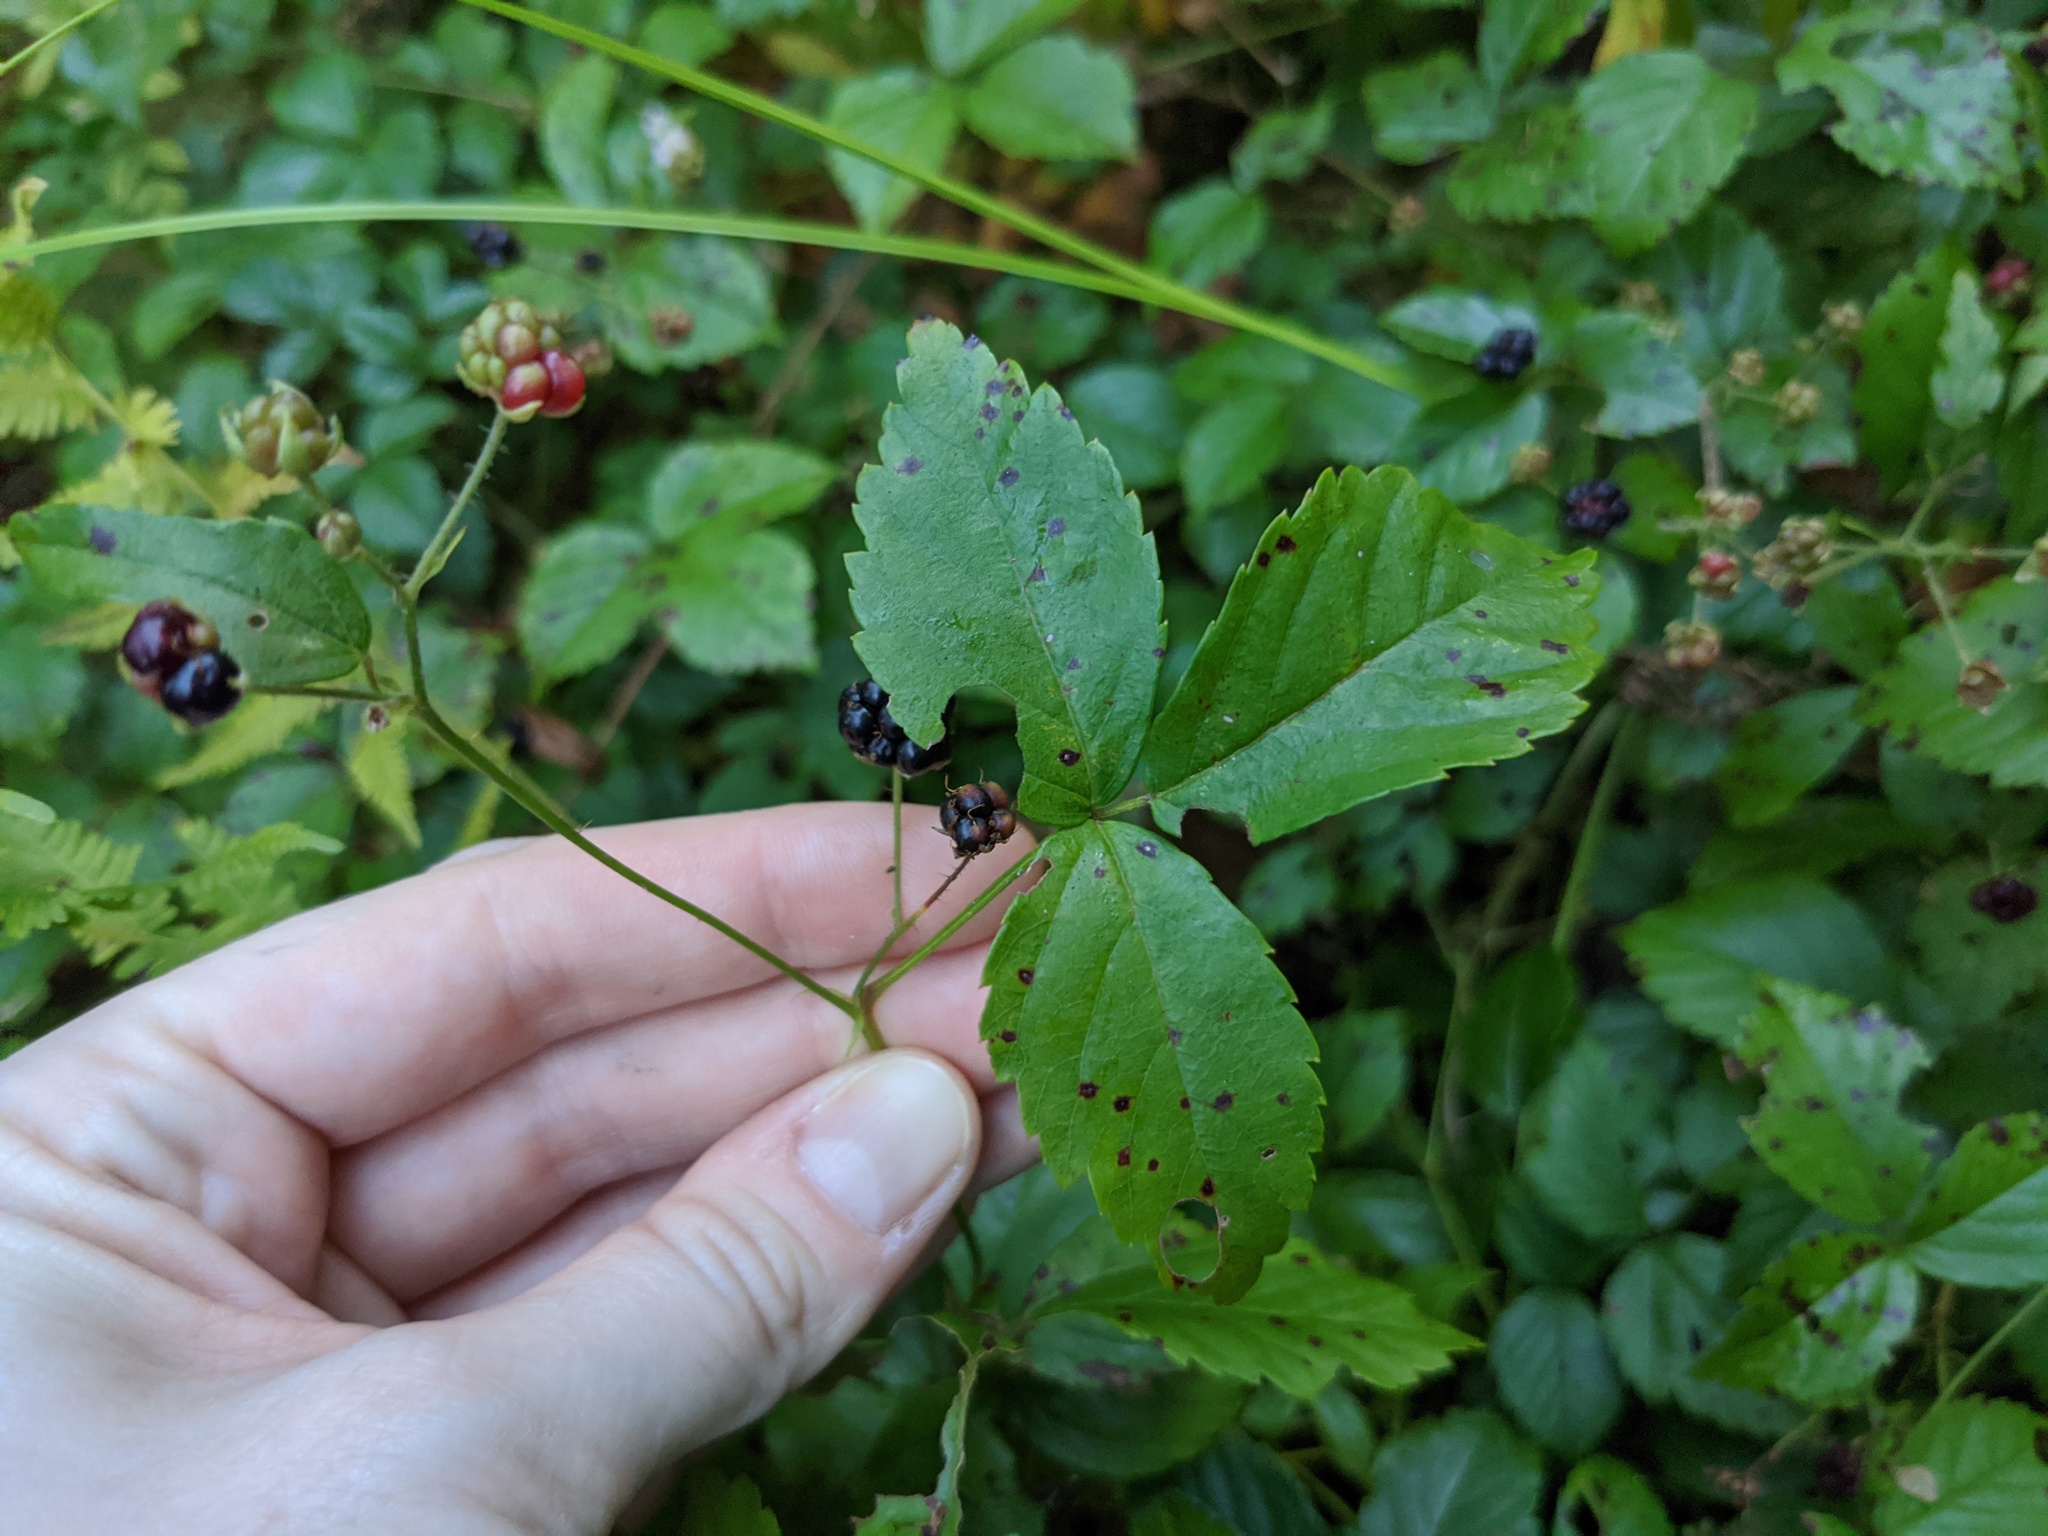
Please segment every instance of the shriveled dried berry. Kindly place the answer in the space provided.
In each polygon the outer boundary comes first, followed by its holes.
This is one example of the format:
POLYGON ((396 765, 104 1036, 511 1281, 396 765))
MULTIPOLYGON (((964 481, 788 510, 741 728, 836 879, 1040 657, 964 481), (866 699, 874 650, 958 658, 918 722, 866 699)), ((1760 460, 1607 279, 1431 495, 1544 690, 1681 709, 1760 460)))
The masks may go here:
POLYGON ((1672 666, 1689 670, 1703 670, 1713 666, 1720 658, 1722 651, 1722 635, 1711 623, 1680 620, 1667 625, 1663 638, 1665 660, 1672 666))
POLYGON ((1986 714, 2010 686, 1997 663, 1989 658, 1981 658, 1968 663, 1961 669, 1955 689, 1956 701, 1964 707, 1986 714))
POLYGON ((1563 524, 1568 531, 1590 539, 1603 539, 1625 523, 1631 514, 1631 506, 1621 488, 1611 480, 1601 479, 1578 484, 1567 490, 1563 499, 1563 524))
POLYGON ((155 697, 165 677, 191 658, 219 646, 218 634, 210 623, 173 601, 163 600, 147 603, 137 614, 122 640, 121 653, 141 690, 155 697))
POLYGON ((1864 1458, 1861 1450, 1852 1442, 1837 1442, 1823 1447, 1816 1455, 1813 1476, 1813 1491, 1823 1499, 1848 1500, 1855 1498, 1861 1490, 1864 1468, 1864 1458))
POLYGON ((2006 874, 1993 877, 1982 882, 1972 889, 1968 901, 1973 910, 2001 924, 2017 922, 2032 914, 2038 906, 2038 894, 2034 886, 2015 875, 2006 874))
POLYGON ((201 726, 217 721, 231 711, 240 701, 240 667, 228 656, 216 648, 201 652, 179 665, 162 683, 160 700, 167 711, 190 725, 201 726))
POLYGON ((906 777, 914 777, 944 766, 950 759, 950 745, 944 737, 928 747, 912 742, 888 712, 888 695, 872 678, 848 686, 840 695, 838 725, 841 736, 858 758, 878 766, 891 768, 906 777))
POLYGON ((1525 328, 1511 327, 1502 329, 1489 339, 1473 363, 1474 371, 1483 378, 1499 380, 1514 380, 1533 362, 1537 344, 1535 333, 1525 328))
POLYGON ((950 837, 957 853, 963 858, 972 857, 1006 840, 1015 832, 1017 824, 1008 794, 999 783, 988 782, 963 786, 949 795, 940 810, 941 829, 950 837))

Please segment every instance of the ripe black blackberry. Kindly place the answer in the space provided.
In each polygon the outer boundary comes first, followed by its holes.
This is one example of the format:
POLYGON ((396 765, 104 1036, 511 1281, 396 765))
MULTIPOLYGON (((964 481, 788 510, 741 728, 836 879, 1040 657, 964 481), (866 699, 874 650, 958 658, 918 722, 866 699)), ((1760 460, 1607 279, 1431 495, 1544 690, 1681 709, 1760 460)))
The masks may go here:
POLYGON ((1620 487, 1610 480, 1600 479, 1575 485, 1565 492, 1563 499, 1563 525, 1568 531, 1590 539, 1603 539, 1624 524, 1631 514, 1631 506, 1620 487))
POLYGON ((972 857, 1008 839, 1016 831, 1017 823, 1008 794, 999 784, 991 782, 964 786, 950 794, 942 804, 940 814, 941 828, 952 840, 957 853, 964 858, 972 857))
POLYGON ((1500 330, 1490 338, 1473 363, 1474 371, 1484 378, 1498 380, 1514 380, 1534 361, 1537 339, 1534 332, 1525 328, 1511 327, 1500 330))
POLYGON ((232 659, 216 648, 198 653, 183 662, 162 681, 160 699, 167 712, 193 726, 204 726, 224 717, 239 703, 242 694, 238 685, 241 670, 232 659))
POLYGON ((950 745, 945 737, 928 747, 913 743, 888 712, 888 695, 872 678, 848 686, 840 696, 838 722, 840 734, 857 757, 874 765, 891 768, 906 777, 914 777, 944 766, 950 759, 950 745))
POLYGON ((464 237, 481 264, 488 269, 499 269, 520 260, 524 250, 516 235, 502 224, 491 222, 466 224, 463 229, 464 237))
POLYGON ((1973 910, 2001 924, 2015 923, 2032 914, 2038 906, 2039 898, 2034 886, 2017 876, 2008 874, 1991 877, 1978 885, 1970 892, 1969 903, 1973 910))
POLYGON ((218 635, 211 624, 174 601, 160 600, 144 605, 131 623, 122 641, 121 655, 146 693, 150 692, 184 661, 219 645, 218 635))

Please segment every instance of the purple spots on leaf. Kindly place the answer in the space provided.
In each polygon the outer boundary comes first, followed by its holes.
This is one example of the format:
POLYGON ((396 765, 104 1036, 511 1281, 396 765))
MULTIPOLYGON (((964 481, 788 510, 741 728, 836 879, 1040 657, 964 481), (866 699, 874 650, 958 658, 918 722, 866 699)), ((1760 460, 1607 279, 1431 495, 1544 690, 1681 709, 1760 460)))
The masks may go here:
POLYGON ((920 472, 924 466, 921 460, 913 456, 904 459, 897 467, 898 472, 905 475, 914 475, 920 472))
POLYGON ((1462 653, 1460 649, 1452 648, 1445 651, 1445 658, 1447 662, 1455 663, 1461 659, 1462 653))
POLYGON ((1113 1101, 1112 1106, 1113 1112, 1121 1114, 1129 1111, 1132 1105, 1132 1098, 1128 1095, 1119 1095, 1113 1101))
POLYGON ((1053 517, 1048 524, 1046 531, 1048 536, 1057 537, 1063 535, 1067 527, 1066 520, 1062 517, 1053 517))
POLYGON ((1033 568, 1028 579, 1032 583, 1044 582, 1047 578, 1046 571, 1041 564, 1033 568))
POLYGON ((103 555, 109 555, 115 551, 117 541, 115 535, 108 529, 95 525, 89 532, 89 543, 96 552, 103 555))
POLYGON ((1229 1090, 1219 1094, 1213 1102, 1213 1108, 1219 1112, 1226 1112, 1234 1106, 1234 1096, 1229 1090))
POLYGON ((1058 407, 1058 413, 1062 419, 1071 422, 1075 420, 1074 414, 1063 404, 1058 407))
POLYGON ((1149 840, 1144 840, 1136 843, 1136 848, 1140 855, 1149 859, 1157 859, 1158 849, 1156 844, 1149 840))
POLYGON ((1020 410, 1012 413, 1012 418, 1013 422, 1021 422, 1024 418, 1024 412, 1020 410))
POLYGON ((1526 739, 1530 737, 1531 733, 1530 729, 1526 727, 1519 727, 1516 731, 1516 735, 1518 739, 1526 739))
POLYGON ((1035 978, 1035 969, 1028 967, 1018 969, 1017 975, 1019 982, 1026 986, 1031 985, 1035 978))
POLYGON ((1098 1085, 1091 1081, 1083 1081, 1078 1086, 1078 1096, 1085 1100, 1093 1100, 1097 1095, 1099 1091, 1098 1085))
POLYGON ((1576 574, 1566 574, 1563 579, 1566 586, 1575 588, 1581 584, 1581 578, 1576 574))
POLYGON ((1079 763, 1081 754, 1076 750, 1070 748, 1061 750, 1058 755, 1059 761, 1065 766, 1073 766, 1079 763))
POLYGON ((1465 680, 1491 697, 1497 699, 1505 698, 1507 691, 1505 685, 1488 679, 1482 674, 1467 674, 1465 680))
POLYGON ((969 334, 962 341, 963 350, 974 350, 982 345, 978 335, 969 334))
POLYGON ((1020 473, 1014 466, 1003 470, 997 479, 1001 486, 1007 489, 1015 486, 1020 478, 1020 473))
POLYGON ((986 420, 992 422, 998 419, 999 412, 993 403, 984 403, 980 411, 981 416, 986 420))
POLYGON ((1082 665, 1081 659, 1077 657, 1069 659, 1065 669, 1069 671, 1079 670, 1082 665))
POLYGON ((1567 644, 1548 639, 1544 639, 1539 642, 1542 649, 1556 654, 1563 655, 1569 654, 1569 648, 1567 644))
POLYGON ((1487 610, 1481 609, 1475 609, 1474 614, 1477 619, 1484 620, 1489 617, 1487 610))

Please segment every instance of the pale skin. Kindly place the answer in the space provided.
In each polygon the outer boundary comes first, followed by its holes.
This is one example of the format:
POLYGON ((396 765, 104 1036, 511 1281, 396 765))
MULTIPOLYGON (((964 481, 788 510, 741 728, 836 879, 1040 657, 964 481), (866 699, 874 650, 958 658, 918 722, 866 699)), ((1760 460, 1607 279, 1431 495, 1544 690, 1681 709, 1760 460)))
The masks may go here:
MULTIPOLYGON (((1035 1155, 978 1039, 982 965, 1001 903, 885 996, 878 1015, 889 1051, 863 1053, 845 1014, 552 838, 483 848, 414 879, 303 915, 126 993, 0 1063, 0 1483, 8 1528, 55 1536, 145 1528, 162 1536, 354 1532, 463 1536, 598 1533, 659 1468, 762 1413, 821 1368, 944 1240, 954 1202, 1024 1167, 1035 1155)), ((889 928, 889 808, 815 805, 610 830, 604 846, 838 988, 849 986, 889 928)), ((1025 852, 1022 836, 972 866, 901 948, 912 948, 1025 852)), ((906 827, 906 891, 932 890, 953 865, 942 838, 906 827)))

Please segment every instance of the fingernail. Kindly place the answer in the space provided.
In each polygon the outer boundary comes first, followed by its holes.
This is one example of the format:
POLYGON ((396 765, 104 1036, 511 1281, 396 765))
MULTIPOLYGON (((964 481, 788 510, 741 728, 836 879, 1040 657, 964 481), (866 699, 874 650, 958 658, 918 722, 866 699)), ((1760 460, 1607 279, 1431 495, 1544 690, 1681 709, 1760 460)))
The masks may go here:
POLYGON ((913 1051, 886 1051, 848 1068, 803 1126, 796 1158, 806 1177, 831 1204, 855 1223, 878 1235, 915 1214, 965 1162, 974 1132, 965 1093, 941 1064, 913 1051))

